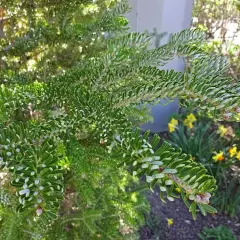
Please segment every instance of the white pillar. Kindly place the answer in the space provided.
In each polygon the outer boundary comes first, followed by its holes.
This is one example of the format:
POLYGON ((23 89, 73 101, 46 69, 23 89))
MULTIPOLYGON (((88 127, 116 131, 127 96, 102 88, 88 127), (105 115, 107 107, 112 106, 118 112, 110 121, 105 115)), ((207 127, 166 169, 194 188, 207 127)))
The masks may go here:
MULTIPOLYGON (((178 32, 182 30, 190 27, 191 23, 192 9, 194 0, 130 0, 130 4, 132 7, 132 11, 127 16, 129 20, 129 24, 131 27, 131 31, 144 32, 148 32, 152 37, 152 46, 156 47, 167 42, 171 34, 178 32), (160 39, 160 34, 164 34, 164 37, 160 39)), ((148 123, 142 126, 142 130, 146 130, 149 129, 153 132, 157 132, 166 131, 169 118, 173 113, 178 111, 178 102, 177 100, 165 106, 158 105, 151 107, 154 123, 148 123)), ((184 62, 180 59, 175 59, 163 68, 165 69, 173 69, 176 71, 184 71, 184 62)))

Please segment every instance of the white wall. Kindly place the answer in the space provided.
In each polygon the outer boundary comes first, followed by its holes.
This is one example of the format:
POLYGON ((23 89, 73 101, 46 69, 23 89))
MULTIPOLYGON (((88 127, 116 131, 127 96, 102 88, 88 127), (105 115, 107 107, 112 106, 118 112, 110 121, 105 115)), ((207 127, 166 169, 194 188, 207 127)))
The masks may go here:
MULTIPOLYGON (((157 37, 160 34, 165 32, 166 34, 160 41, 156 41, 156 36, 152 38, 152 47, 157 47, 159 44, 163 44, 167 42, 171 34, 178 32, 184 29, 189 28, 191 24, 192 10, 194 0, 130 0, 130 4, 132 7, 132 11, 127 16, 129 20, 129 24, 131 27, 131 31, 144 32, 153 33, 155 30, 157 37)), ((164 107, 160 105, 158 105, 151 107, 153 118, 154 116, 154 123, 146 124, 142 126, 142 130, 146 130, 149 129, 153 132, 157 132, 166 131, 169 118, 171 114, 178 111, 178 103, 176 99, 174 102, 164 107)), ((173 69, 177 71, 184 71, 184 62, 180 59, 176 59, 163 68, 168 69, 173 69)))

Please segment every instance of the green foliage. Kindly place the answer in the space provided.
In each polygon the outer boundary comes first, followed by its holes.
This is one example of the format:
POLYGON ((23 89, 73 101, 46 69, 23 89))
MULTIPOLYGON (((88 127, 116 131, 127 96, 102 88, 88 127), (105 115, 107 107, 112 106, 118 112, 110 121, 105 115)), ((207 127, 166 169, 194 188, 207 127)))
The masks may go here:
POLYGON ((222 39, 222 38, 226 39, 226 29, 224 32, 224 30, 227 26, 228 23, 238 23, 239 21, 239 12, 237 9, 237 1, 235 0, 227 0, 229 1, 221 0, 195 0, 195 2, 193 12, 193 16, 197 19, 194 19, 194 27, 199 26, 203 29, 205 29, 207 33, 209 38, 215 38, 215 34, 220 28, 219 34, 219 38, 222 39))
POLYGON ((10 212, 10 214, 8 213, 2 214, 2 211, 1 214, 1 218, 6 218, 4 219, 1 219, 0 225, 1 223, 1 228, 0 239, 8 239, 6 240, 18 239, 21 237, 21 233, 19 231, 20 227, 19 220, 20 220, 14 213, 10 212), (7 221, 5 220, 6 219, 7 219, 7 221))
POLYGON ((1 154, 1 168, 7 167, 13 176, 12 178, 11 185, 16 188, 16 193, 19 199, 20 204, 17 209, 20 211, 27 209, 29 215, 32 211, 35 214, 43 209, 45 209, 44 213, 46 221, 57 218, 54 215, 56 211, 55 209, 59 207, 59 202, 63 197, 63 175, 65 171, 58 163, 62 156, 59 156, 57 143, 46 138, 48 137, 43 135, 41 139, 36 140, 30 131, 28 132, 28 126, 22 125, 10 126, 1 129, 1 141, 2 145, 1 154))
POLYGON ((1 80, 4 82, 13 80, 12 76, 21 80, 26 79, 25 73, 27 72, 27 79, 38 80, 36 79, 45 80, 50 75, 62 73, 64 70, 72 67, 87 56, 96 56, 98 52, 104 50, 106 47, 105 37, 106 33, 111 34, 121 32, 125 29, 126 21, 122 16, 128 9, 128 5, 122 1, 121 5, 116 5, 114 0, 103 0, 93 3, 87 0, 63 1, 59 5, 59 1, 41 1, 33 2, 15 0, 10 2, 9 1, 1 0, 1 6, 5 11, 8 10, 6 16, 7 20, 4 26, 5 37, 1 39, 0 47, 1 63, 1 80))
POLYGON ((5 189, 1 189, 0 192, 0 207, 5 207, 9 205, 11 201, 11 196, 5 189))
POLYGON ((215 179, 206 174, 207 170, 202 166, 192 161, 190 155, 184 154, 179 150, 173 148, 169 143, 165 142, 159 148, 159 138, 156 134, 151 141, 147 143, 149 132, 147 132, 141 137, 139 131, 135 131, 134 133, 128 133, 123 137, 117 136, 115 143, 113 143, 110 149, 114 151, 114 155, 118 156, 122 155, 123 163, 132 166, 133 175, 137 175, 140 176, 144 174, 146 175, 146 180, 150 185, 152 190, 157 183, 160 187, 160 197, 164 202, 166 197, 169 201, 173 201, 177 196, 176 187, 180 188, 181 195, 185 203, 188 207, 194 218, 196 218, 196 211, 197 205, 204 214, 207 212, 213 213, 217 210, 207 205, 212 192, 215 190, 215 179))
POLYGON ((170 134, 170 141, 174 146, 179 147, 186 153, 191 154, 196 161, 200 162, 206 166, 212 163, 212 154, 215 149, 216 143, 220 136, 215 132, 217 131, 212 131, 211 126, 212 122, 204 120, 197 120, 197 122, 192 129, 186 127, 181 121, 177 128, 174 132, 170 134))
POLYGON ((239 80, 240 74, 239 76, 240 69, 239 54, 240 50, 238 41, 235 40, 239 35, 239 30, 238 26, 240 22, 239 1, 235 0, 195 0, 193 11, 193 26, 203 29, 206 33, 209 41, 204 48, 209 52, 215 52, 218 54, 224 54, 228 59, 230 63, 230 67, 228 73, 230 76, 235 78, 235 80, 239 80))
POLYGON ((240 193, 239 180, 236 178, 225 174, 225 178, 221 183, 221 187, 212 200, 212 204, 221 212, 228 214, 232 217, 236 217, 238 214, 240 207, 240 193))
MULTIPOLYGON (((236 84, 224 76, 228 65, 224 57, 205 54, 203 47, 204 35, 200 30, 185 30, 172 36, 169 43, 153 50, 149 50, 150 39, 146 34, 132 33, 125 33, 126 25, 123 15, 128 8, 125 2, 113 1, 65 1, 61 2, 41 1, 32 5, 14 0, 10 2, 1 0, 2 6, 9 10, 6 16, 10 19, 5 26, 5 36, 1 42, 1 66, 3 66, 0 109, 0 145, 1 167, 12 181, 4 187, 16 196, 10 206, 10 214, 16 214, 22 224, 18 234, 22 234, 22 239, 34 238, 39 239, 132 239, 136 237, 135 231, 142 222, 142 214, 148 208, 138 191, 146 189, 146 185, 138 186, 137 179, 146 176, 147 186, 152 188, 159 186, 161 199, 173 201, 177 197, 181 197, 195 219, 197 210, 204 214, 217 212, 208 203, 216 188, 216 180, 208 174, 203 165, 193 161, 191 156, 184 153, 179 149, 166 142, 162 143, 157 135, 151 137, 148 131, 142 136, 135 123, 143 120, 141 104, 155 103, 156 99, 163 98, 169 102, 177 96, 192 107, 196 107, 217 119, 237 120, 239 116, 240 94, 236 84), (185 73, 161 70, 157 66, 164 65, 176 55, 190 59, 185 73), (13 32, 11 24, 19 23, 13 32)), ((16 230, 14 220, 9 216, 2 222, 16 230)))
POLYGON ((237 238, 232 232, 230 229, 224 226, 219 226, 215 228, 204 228, 201 234, 199 234, 199 238, 203 240, 213 239, 214 240, 237 240, 237 238))
MULTIPOLYGON (((211 120, 197 115, 195 122, 189 124, 188 119, 190 115, 186 116, 178 115, 174 118, 178 123, 169 135, 171 144, 182 149, 184 153, 189 154, 193 157, 194 161, 198 162, 204 165, 210 174, 217 180, 218 190, 212 200, 212 205, 220 211, 228 214, 233 217, 237 215, 240 205, 238 172, 239 164, 239 151, 238 147, 239 141, 237 136, 235 136, 235 129, 230 126, 226 127, 223 125, 216 126, 211 120), (221 152, 223 158, 215 159, 221 152)), ((170 121, 170 128, 173 120, 170 121)), ((235 124, 237 129, 238 125, 235 124)))
POLYGON ((239 159, 237 154, 238 150, 236 146, 237 142, 237 138, 233 136, 235 136, 234 129, 230 126, 226 127, 223 125, 214 123, 211 119, 201 116, 197 115, 197 118, 192 122, 187 119, 193 114, 187 115, 183 114, 175 117, 169 124, 171 128, 171 123, 176 117, 177 124, 173 129, 169 129, 172 131, 169 136, 171 144, 182 149, 184 153, 191 154, 194 160, 203 164, 209 171, 213 176, 219 180, 218 174, 221 174, 222 169, 229 169, 230 166, 234 164, 238 164, 239 159), (215 159, 215 156, 221 152, 224 157, 221 159, 215 159), (230 151, 235 146, 236 148, 233 156, 231 156, 230 151))
MULTIPOLYGON (((105 149, 96 145, 87 148, 79 146, 78 142, 73 143, 73 140, 70 144, 69 151, 71 162, 70 167, 74 172, 68 176, 68 182, 67 193, 64 203, 60 211, 61 214, 65 216, 60 220, 60 224, 66 228, 72 228, 72 232, 68 233, 70 239, 71 234, 80 238, 78 239, 106 239, 110 236, 114 239, 125 239, 124 234, 128 240, 137 229, 139 225, 143 224, 143 214, 149 210, 144 198, 140 193, 138 182, 136 177, 132 177, 126 169, 118 167, 118 160, 107 156, 105 149), (71 207, 67 205, 72 205, 71 207)), ((56 237, 51 230, 49 234, 52 238, 56 237)))
MULTIPOLYGON (((166 220, 163 215, 157 214, 155 214, 151 212, 150 214, 146 216, 146 224, 142 229, 142 234, 144 238, 144 233, 145 233, 146 234, 147 232, 149 235, 151 234, 151 239, 154 240, 162 240, 166 239, 166 231, 167 225, 166 220), (144 231, 148 230, 146 233, 145 232, 144 231), (149 230, 150 231, 150 234, 149 234, 149 230)), ((148 235, 146 238, 149 237, 148 235)))

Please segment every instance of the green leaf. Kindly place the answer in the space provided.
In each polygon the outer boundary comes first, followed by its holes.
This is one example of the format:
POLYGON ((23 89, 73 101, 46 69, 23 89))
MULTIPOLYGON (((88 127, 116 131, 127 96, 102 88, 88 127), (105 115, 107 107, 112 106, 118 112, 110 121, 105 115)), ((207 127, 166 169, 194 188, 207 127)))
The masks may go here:
POLYGON ((190 206, 189 210, 192 214, 193 219, 196 220, 196 206, 197 206, 196 202, 192 202, 192 204, 190 206))
POLYGON ((217 210, 213 207, 209 205, 205 204, 203 206, 205 210, 211 214, 216 214, 217 212, 217 210))

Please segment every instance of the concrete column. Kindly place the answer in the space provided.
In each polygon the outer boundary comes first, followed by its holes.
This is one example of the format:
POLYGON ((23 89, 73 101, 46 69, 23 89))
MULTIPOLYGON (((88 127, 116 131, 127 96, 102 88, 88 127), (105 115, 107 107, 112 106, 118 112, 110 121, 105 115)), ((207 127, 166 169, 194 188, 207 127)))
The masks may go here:
MULTIPOLYGON (((171 34, 178 32, 182 30, 190 27, 191 23, 192 9, 194 0, 130 0, 130 5, 132 6, 132 10, 130 14, 128 14, 129 24, 131 27, 131 31, 144 32, 148 32, 152 37, 152 47, 157 47, 167 42, 171 34)), ((152 114, 154 118, 154 123, 148 123, 142 126, 141 127, 143 131, 149 129, 153 132, 159 132, 166 131, 169 118, 173 113, 178 111, 178 103, 177 99, 171 103, 166 106, 158 105, 154 106, 150 106, 152 114)), ((173 69, 176 71, 184 71, 184 64, 182 59, 175 59, 163 68, 165 69, 173 69)))
POLYGON ((127 13, 126 17, 128 18, 129 22, 130 31, 135 32, 139 31, 138 30, 138 22, 137 24, 138 16, 138 0, 130 0, 129 4, 131 8, 131 11, 128 13, 127 13))

